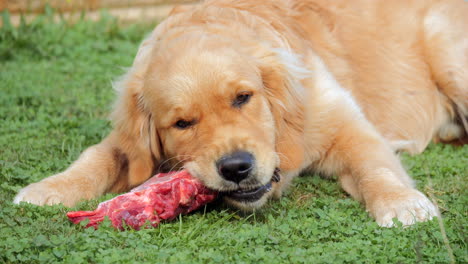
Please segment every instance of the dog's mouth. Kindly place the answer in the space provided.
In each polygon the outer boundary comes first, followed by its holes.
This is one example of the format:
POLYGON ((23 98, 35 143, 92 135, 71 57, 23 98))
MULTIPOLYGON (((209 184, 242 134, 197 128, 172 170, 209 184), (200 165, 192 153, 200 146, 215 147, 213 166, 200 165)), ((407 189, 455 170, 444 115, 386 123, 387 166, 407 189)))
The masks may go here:
POLYGON ((238 202, 242 202, 246 203, 250 202, 254 202, 260 199, 267 193, 272 190, 272 183, 275 182, 279 182, 280 178, 279 169, 275 169, 274 173, 271 179, 268 183, 264 185, 258 186, 252 189, 240 189, 233 191, 223 192, 222 194, 223 196, 236 201, 238 202))

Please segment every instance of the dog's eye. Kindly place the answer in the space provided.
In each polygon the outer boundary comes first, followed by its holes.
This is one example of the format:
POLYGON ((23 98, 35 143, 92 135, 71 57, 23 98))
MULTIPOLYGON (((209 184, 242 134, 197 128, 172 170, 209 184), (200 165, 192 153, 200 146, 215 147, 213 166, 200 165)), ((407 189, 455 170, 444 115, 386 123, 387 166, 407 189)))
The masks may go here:
POLYGON ((175 128, 180 129, 186 129, 194 125, 195 123, 194 121, 190 121, 184 120, 180 119, 182 120, 178 120, 174 125, 175 128))
POLYGON ((239 107, 242 105, 247 103, 250 99, 252 95, 252 93, 250 92, 242 92, 238 94, 233 102, 233 106, 238 108, 239 107))

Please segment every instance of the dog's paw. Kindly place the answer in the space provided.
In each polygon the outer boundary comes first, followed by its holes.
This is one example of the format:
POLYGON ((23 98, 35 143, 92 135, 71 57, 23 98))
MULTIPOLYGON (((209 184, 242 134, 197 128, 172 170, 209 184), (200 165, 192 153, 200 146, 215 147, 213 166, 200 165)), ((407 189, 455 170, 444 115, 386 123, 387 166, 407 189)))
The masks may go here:
POLYGON ((49 183, 44 181, 39 182, 31 184, 24 188, 20 190, 14 199, 13 203, 18 204, 21 202, 25 202, 38 205, 50 205, 62 203, 67 205, 66 193, 62 190, 59 190, 49 183))
POLYGON ((376 220, 379 225, 383 227, 392 227, 394 224, 393 219, 395 218, 403 224, 403 226, 408 226, 416 223, 417 222, 423 222, 431 219, 435 216, 437 216, 437 212, 436 208, 428 198, 424 194, 414 189, 406 188, 398 191, 387 192, 379 194, 378 196, 368 203, 367 209, 376 220))

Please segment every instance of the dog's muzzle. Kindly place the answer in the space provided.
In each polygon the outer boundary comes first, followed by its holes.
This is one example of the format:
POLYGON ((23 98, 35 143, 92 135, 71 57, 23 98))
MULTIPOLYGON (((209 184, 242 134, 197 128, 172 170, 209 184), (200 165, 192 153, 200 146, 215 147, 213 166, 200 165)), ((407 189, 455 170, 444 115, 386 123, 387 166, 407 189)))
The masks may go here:
POLYGON ((279 182, 280 178, 279 169, 275 169, 274 173, 271 179, 271 181, 264 185, 251 189, 245 189, 247 190, 240 189, 233 191, 226 192, 222 193, 222 195, 228 198, 236 201, 245 203, 254 202, 260 199, 267 193, 272 189, 272 183, 275 182, 279 182))

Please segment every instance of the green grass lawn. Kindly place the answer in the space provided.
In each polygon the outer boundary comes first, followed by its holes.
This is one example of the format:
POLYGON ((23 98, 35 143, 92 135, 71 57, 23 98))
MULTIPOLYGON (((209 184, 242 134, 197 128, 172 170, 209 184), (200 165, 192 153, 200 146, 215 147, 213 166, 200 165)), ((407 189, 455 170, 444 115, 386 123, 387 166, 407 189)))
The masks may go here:
MULTIPOLYGON (((272 201, 262 211, 245 215, 218 204, 208 206, 202 210, 161 225, 157 228, 138 231, 116 231, 106 223, 98 230, 86 229, 68 222, 65 213, 71 209, 60 206, 39 207, 27 204, 12 205, 13 197, 20 188, 63 170, 88 146, 99 142, 111 129, 107 118, 114 95, 111 85, 112 80, 124 73, 124 67, 130 66, 139 42, 151 28, 147 25, 119 26, 110 18, 97 22, 82 21, 72 26, 64 23, 52 24, 45 17, 30 24, 15 29, 5 26, 0 29, 0 262, 13 263, 21 262, 112 263, 307 263, 449 263, 454 256, 456 262, 467 264, 468 146, 457 148, 445 145, 431 145, 425 153, 416 157, 402 156, 404 164, 417 183, 419 189, 436 198, 442 214, 448 245, 444 241, 444 236, 437 220, 418 224, 409 228, 380 228, 359 204, 344 193, 336 182, 311 175, 296 179, 293 189, 280 201, 272 201)), ((94 209, 98 202, 114 196, 109 194, 100 199, 81 203, 75 209, 94 209)))

